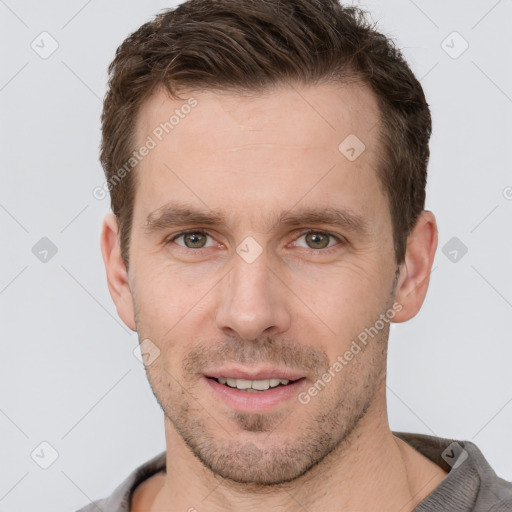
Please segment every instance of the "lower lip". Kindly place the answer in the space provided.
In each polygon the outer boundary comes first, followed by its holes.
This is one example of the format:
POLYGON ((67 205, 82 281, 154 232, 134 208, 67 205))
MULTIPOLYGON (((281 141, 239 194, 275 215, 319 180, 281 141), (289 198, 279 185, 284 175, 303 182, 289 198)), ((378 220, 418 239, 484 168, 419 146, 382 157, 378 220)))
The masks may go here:
POLYGON ((207 383, 216 395, 232 408, 242 412, 263 412, 271 410, 288 400, 298 395, 299 391, 305 384, 305 377, 285 386, 278 386, 274 388, 270 388, 266 391, 248 392, 229 387, 227 385, 221 384, 212 378, 205 378, 207 383))

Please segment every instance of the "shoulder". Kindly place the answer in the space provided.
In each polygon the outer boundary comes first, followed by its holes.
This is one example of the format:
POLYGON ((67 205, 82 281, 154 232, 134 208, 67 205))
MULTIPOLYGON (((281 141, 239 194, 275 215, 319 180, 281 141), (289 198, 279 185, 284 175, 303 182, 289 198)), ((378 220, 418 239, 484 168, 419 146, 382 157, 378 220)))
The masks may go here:
MULTIPOLYGON (((143 495, 142 492, 146 487, 140 487, 147 481, 151 481, 150 490, 154 488, 153 486, 156 481, 151 478, 156 474, 165 474, 166 464, 166 452, 164 451, 136 468, 129 474, 108 497, 92 502, 76 512, 98 512, 99 509, 103 512, 131 512, 132 497, 139 487, 143 490, 137 492, 140 499, 143 495)), ((144 493, 144 497, 149 496, 149 494, 144 493)))
POLYGON ((130 508, 130 512, 148 512, 152 506, 165 481, 165 473, 159 472, 146 479, 135 488, 132 495, 130 508))

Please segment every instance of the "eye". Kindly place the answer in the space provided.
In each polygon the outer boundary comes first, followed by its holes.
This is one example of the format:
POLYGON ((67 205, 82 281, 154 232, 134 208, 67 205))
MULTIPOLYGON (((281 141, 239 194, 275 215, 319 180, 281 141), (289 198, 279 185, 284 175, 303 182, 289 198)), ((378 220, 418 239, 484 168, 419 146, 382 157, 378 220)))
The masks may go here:
POLYGON ((308 231, 297 238, 297 241, 304 239, 306 245, 297 244, 308 249, 317 250, 330 248, 338 242, 342 242, 341 238, 330 233, 322 231, 308 231))
MULTIPOLYGON (((310 230, 303 233, 294 241, 293 245, 304 248, 312 252, 317 252, 329 249, 333 246, 344 243, 345 240, 341 237, 328 232, 316 230, 310 230), (301 243, 301 239, 305 240, 301 243)), ((166 244, 173 243, 185 249, 198 250, 204 249, 217 245, 212 236, 203 231, 193 230, 178 233, 169 239, 166 244)))
POLYGON ((189 231, 180 233, 171 239, 170 241, 175 242, 180 246, 190 249, 200 249, 211 246, 216 245, 212 237, 206 233, 201 231, 189 231), (213 242, 207 245, 207 238, 210 238, 213 242), (182 239, 184 243, 178 243, 177 240, 179 240, 182 239))

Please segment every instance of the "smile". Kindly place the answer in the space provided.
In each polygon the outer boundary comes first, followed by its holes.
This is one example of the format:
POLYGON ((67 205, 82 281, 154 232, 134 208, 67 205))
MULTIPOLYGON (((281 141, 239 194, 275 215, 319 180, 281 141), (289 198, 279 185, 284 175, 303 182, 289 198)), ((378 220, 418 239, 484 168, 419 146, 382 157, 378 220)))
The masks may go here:
POLYGON ((230 387, 249 392, 258 392, 265 391, 271 388, 275 388, 279 386, 287 386, 291 381, 287 379, 277 379, 279 378, 256 380, 251 380, 228 378, 220 377, 216 379, 219 383, 230 387))

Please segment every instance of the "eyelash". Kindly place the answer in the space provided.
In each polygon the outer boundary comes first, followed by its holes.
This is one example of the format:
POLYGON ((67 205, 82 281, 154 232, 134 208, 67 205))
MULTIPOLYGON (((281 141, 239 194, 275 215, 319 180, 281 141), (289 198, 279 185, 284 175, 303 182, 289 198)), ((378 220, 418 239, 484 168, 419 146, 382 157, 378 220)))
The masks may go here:
MULTIPOLYGON (((322 249, 314 249, 303 247, 300 248, 310 253, 318 254, 321 253, 330 253, 332 249, 336 249, 339 245, 343 245, 347 243, 345 238, 326 231, 309 229, 300 233, 295 240, 303 236, 311 233, 324 235, 334 239, 339 243, 322 249)), ((215 238, 207 232, 199 229, 182 231, 172 236, 163 243, 167 245, 179 238, 188 234, 201 234, 215 238)), ((196 248, 196 249, 178 245, 182 250, 189 251, 200 252, 211 247, 196 248)))

